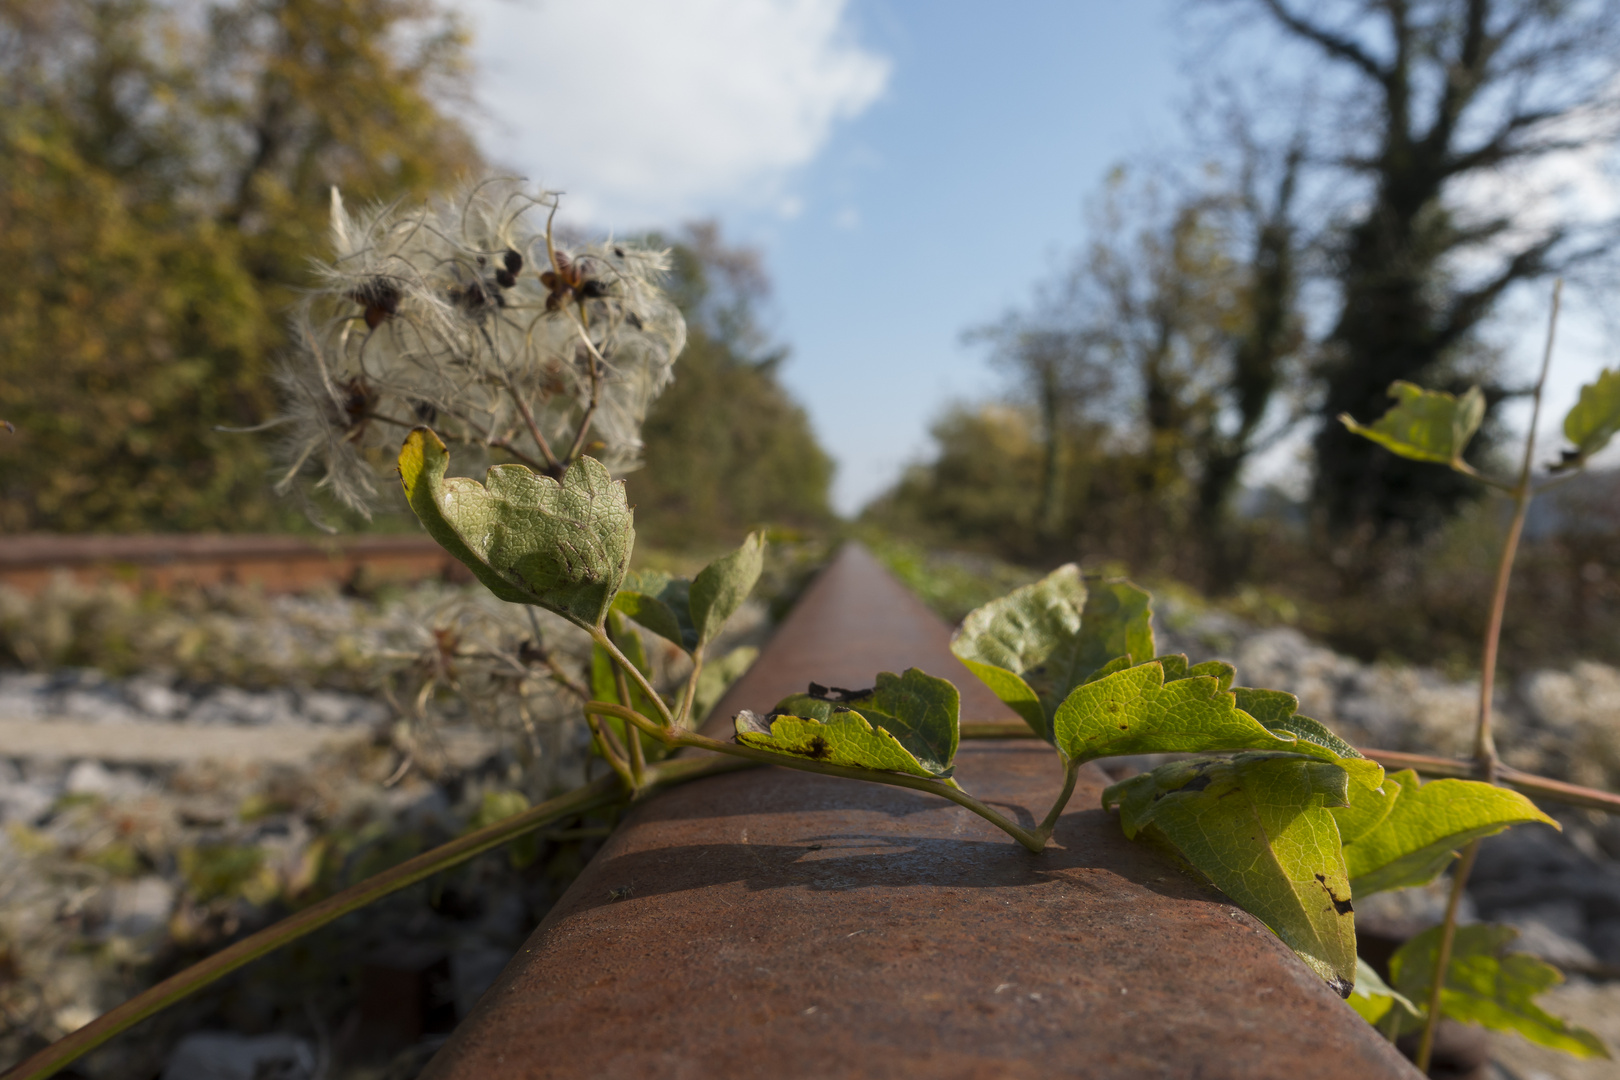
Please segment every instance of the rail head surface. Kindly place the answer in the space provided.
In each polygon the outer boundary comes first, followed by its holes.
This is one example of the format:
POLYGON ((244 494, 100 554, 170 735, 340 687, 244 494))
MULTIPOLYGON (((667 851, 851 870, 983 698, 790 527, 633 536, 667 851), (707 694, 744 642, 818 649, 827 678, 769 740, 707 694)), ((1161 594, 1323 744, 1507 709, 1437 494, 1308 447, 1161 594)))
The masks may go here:
MULTIPOLYGON (((1032 856, 972 813, 916 792, 779 769, 730 774, 672 790, 636 809, 577 880, 422 1075, 435 1080, 492 1077, 1042 1077, 1365 1078, 1417 1076, 1416 1071, 1257 921, 1156 850, 1123 839, 1114 816, 1097 808, 1107 776, 1088 765, 1046 854, 1032 856)), ((879 671, 916 666, 959 682, 968 718, 1009 715, 948 653, 948 629, 858 547, 850 546, 815 581, 750 670, 715 711, 722 720, 740 707, 764 709, 809 680, 863 687, 879 671)), ((978 796, 1029 823, 1053 799, 1061 777, 1044 743, 984 742, 963 748, 956 775, 978 796)))

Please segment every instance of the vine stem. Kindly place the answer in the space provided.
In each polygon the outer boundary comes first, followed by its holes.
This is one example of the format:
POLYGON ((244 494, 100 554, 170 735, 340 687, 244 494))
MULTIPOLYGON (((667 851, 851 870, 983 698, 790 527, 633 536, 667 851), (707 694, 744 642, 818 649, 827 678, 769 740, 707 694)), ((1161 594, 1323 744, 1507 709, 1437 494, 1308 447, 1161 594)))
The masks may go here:
POLYGON ((1444 926, 1437 954, 1435 973, 1427 1004, 1427 1013, 1415 1061, 1417 1068, 1427 1076, 1440 1015, 1445 978, 1451 956, 1457 916, 1466 885, 1480 842, 1477 838, 1465 847, 1455 871, 1447 904, 1444 926))
POLYGON ((591 357, 591 396, 568 454, 569 462, 578 457, 582 450, 591 425, 599 406, 602 378, 606 363, 597 347, 591 340, 582 320, 569 308, 568 313, 591 357))
MULTIPOLYGON (((1620 815, 1620 795, 1525 772, 1499 762, 1496 768, 1496 783, 1521 791, 1533 798, 1612 813, 1620 815)), ((1391 770, 1410 769, 1425 777, 1468 779, 1480 779, 1479 767, 1476 761, 1369 748, 1357 748, 1364 756, 1391 770)), ((1021 720, 1011 721, 969 721, 961 723, 960 734, 961 739, 1033 739, 1039 737, 1021 720)))
POLYGON ((548 442, 540 431, 532 410, 510 376, 505 376, 505 384, 532 438, 546 461, 548 471, 560 480, 566 467, 558 461, 548 442))
POLYGON ((1036 829, 1036 835, 1044 842, 1049 838, 1072 795, 1077 779, 1078 771, 1084 762, 1079 759, 1065 759, 1064 765, 1065 775, 1063 788, 1046 817, 1036 829))
MULTIPOLYGON (((1620 815, 1620 794, 1585 787, 1521 771, 1499 762, 1496 771, 1496 782, 1515 789, 1533 798, 1620 815)), ((1389 769, 1409 768, 1426 777, 1469 779, 1479 779, 1478 762, 1374 749, 1363 749, 1362 754, 1389 769)))
MULTIPOLYGON (((640 733, 627 727, 625 730, 626 742, 629 753, 629 764, 632 788, 637 789, 642 785, 645 766, 645 758, 640 733)), ((621 703, 627 707, 632 707, 632 696, 624 669, 615 663, 614 668, 615 688, 621 703)), ((612 637, 612 630, 606 632, 612 637)))
MULTIPOLYGON (((593 639, 607 651, 620 666, 622 670, 634 679, 659 712, 667 728, 677 727, 676 717, 642 672, 630 662, 601 625, 587 628, 593 639)), ((640 714, 627 708, 627 711, 640 718, 640 714)), ((594 701, 591 705, 605 704, 594 701)), ((613 712, 602 715, 618 715, 613 712)), ((659 735, 661 728, 653 734, 659 735)))
MULTIPOLYGON (((1482 780, 1494 783, 1500 765, 1492 728, 1492 703, 1500 637, 1513 564, 1534 491, 1531 482, 1537 429, 1554 346, 1563 283, 1561 279, 1554 282, 1547 331, 1540 372, 1533 393, 1532 413, 1517 481, 1510 494, 1515 507, 1498 565, 1482 652, 1480 693, 1474 753, 1482 780)), ((1440 1002, 1455 935, 1457 911, 1478 849, 1478 840, 1469 843, 1454 871, 1451 892, 1437 953, 1429 1006, 1415 1063, 1420 1070, 1427 1074, 1440 1015, 1440 1002)))
MULTIPOLYGON (((758 763, 776 765, 803 771, 906 788, 938 795, 980 816, 1011 836, 1034 854, 1044 851, 1047 836, 1023 828, 964 791, 952 781, 931 779, 878 770, 837 765, 717 740, 697 733, 661 726, 631 709, 594 700, 586 706, 588 711, 617 717, 637 726, 672 747, 693 747, 758 763)), ((1055 821, 1072 790, 1071 782, 1048 818, 1055 821)))
POLYGON ((453 867, 559 819, 581 814, 630 798, 635 802, 656 790, 703 777, 747 767, 747 763, 720 758, 693 758, 650 765, 646 786, 632 796, 616 773, 461 837, 367 879, 247 937, 159 983, 61 1039, 6 1072, 0 1080, 44 1080, 137 1023, 178 1002, 249 963, 383 897, 453 867))
POLYGON ((676 727, 690 727, 692 709, 699 678, 705 662, 705 647, 700 643, 691 653, 693 664, 676 717, 676 727))

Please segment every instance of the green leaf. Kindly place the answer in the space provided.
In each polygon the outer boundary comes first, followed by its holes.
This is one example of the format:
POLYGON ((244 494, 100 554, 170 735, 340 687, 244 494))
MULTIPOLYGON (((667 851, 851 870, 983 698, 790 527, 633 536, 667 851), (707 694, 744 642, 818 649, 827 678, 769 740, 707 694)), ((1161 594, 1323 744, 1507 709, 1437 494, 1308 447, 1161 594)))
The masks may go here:
POLYGON ((725 623, 738 609, 757 583, 763 567, 764 535, 761 531, 750 534, 737 550, 712 562, 693 579, 689 594, 690 617, 700 646, 706 644, 719 635, 725 623))
POLYGON ((834 701, 821 694, 794 695, 782 701, 765 719, 747 711, 739 714, 735 721, 738 742, 758 748, 848 766, 902 772, 939 779, 951 775, 959 734, 959 696, 953 684, 910 668, 902 676, 881 672, 875 688, 834 701))
POLYGON ((622 586, 614 601, 614 608, 689 653, 697 646, 699 636, 691 618, 689 602, 690 581, 655 571, 627 574, 622 586))
POLYGON ((1339 836, 1330 807, 1346 803, 1348 774, 1335 764, 1290 753, 1250 753, 1228 758, 1176 762, 1109 788, 1103 795, 1104 808, 1121 805, 1121 821, 1129 836, 1150 827, 1162 834, 1188 861, 1241 906, 1263 921, 1341 996, 1350 995, 1356 975, 1354 918, 1339 836))
POLYGON ((1573 468, 1603 449, 1620 429, 1620 371, 1605 368, 1594 382, 1582 387, 1577 403, 1566 416, 1564 423, 1564 435, 1575 447, 1574 452, 1567 452, 1558 468, 1573 468))
MULTIPOLYGON (((1150 657, 1156 652, 1151 620, 1151 595, 1128 581, 1110 581, 1094 584, 1087 595, 1082 613, 1081 637, 1076 667, 1087 675, 1122 655, 1140 659, 1150 657)), ((1053 684, 1050 712, 1081 679, 1065 684, 1053 684)))
POLYGON ((1399 784, 1384 776, 1371 777, 1352 773, 1349 791, 1349 806, 1332 809, 1344 844, 1351 843, 1375 829, 1388 817, 1402 790, 1399 784))
POLYGON ((948 775, 958 747, 960 700, 958 690, 947 680, 931 676, 915 668, 909 668, 899 678, 891 673, 879 673, 873 693, 868 697, 852 699, 850 703, 872 722, 888 730, 926 767, 936 775, 948 775))
POLYGON ((445 478, 449 457, 444 443, 428 428, 416 428, 407 436, 397 462, 407 500, 432 537, 466 566, 500 599, 544 607, 587 629, 601 626, 627 569, 634 540, 632 517, 622 482, 614 481, 603 464, 584 456, 569 467, 561 483, 514 464, 489 468, 484 485, 467 478, 445 478))
POLYGON ((759 648, 745 645, 734 648, 721 657, 706 663, 700 675, 694 696, 693 711, 690 721, 693 726, 700 725, 729 687, 748 670, 759 655, 759 648))
POLYGON ((1398 785, 1402 791, 1383 820, 1345 846, 1345 859, 1355 893, 1361 895, 1428 883, 1451 861, 1457 848, 1474 839, 1495 834, 1513 825, 1534 821, 1558 825, 1520 793, 1477 781, 1443 779, 1421 784, 1412 770, 1385 777, 1385 785, 1398 785))
POLYGON ((1398 1009, 1404 1023, 1411 1021, 1421 1022, 1423 1010, 1404 995, 1388 986, 1373 968, 1358 956, 1356 964, 1355 986, 1348 1002, 1355 1011, 1371 1024, 1378 1025, 1387 1015, 1392 1008, 1398 1009))
POLYGON ((1369 439, 1406 458, 1445 464, 1459 464, 1466 446, 1482 422, 1485 409, 1484 396, 1476 385, 1459 398, 1448 393, 1425 390, 1409 382, 1395 381, 1389 388, 1388 394, 1398 403, 1373 425, 1362 425, 1345 413, 1338 418, 1351 431, 1369 439))
POLYGON ((951 651, 1005 703, 1018 712, 1041 738, 1051 739, 1047 719, 1049 707, 1024 677, 1042 669, 1055 653, 1078 638, 1087 593, 1078 566, 1068 563, 1035 583, 1022 587, 971 612, 953 636, 951 651))
POLYGON ((1274 732, 1291 734, 1329 750, 1341 757, 1358 759, 1364 757, 1361 753, 1316 720, 1297 714, 1298 700, 1293 694, 1280 691, 1240 687, 1232 689, 1238 707, 1274 732))
POLYGON ((1153 655, 1150 595, 1127 582, 1101 582, 1089 594, 1077 566, 1070 564, 969 614, 952 640, 952 651, 1004 702, 1020 714, 1040 737, 1051 739, 1049 718, 1069 691, 1114 659, 1123 655, 1144 657, 1153 655))
POLYGON ((1269 750, 1299 753, 1327 760, 1338 760, 1335 752, 1285 732, 1274 732, 1236 706, 1233 693, 1221 690, 1220 679, 1208 675, 1190 676, 1166 682, 1162 660, 1134 666, 1076 688, 1059 706, 1052 722, 1055 746, 1070 759, 1084 761, 1115 755, 1166 752, 1269 750))
MULTIPOLYGON (((1441 1015, 1494 1030, 1518 1032, 1529 1041, 1582 1058, 1612 1056, 1602 1040, 1594 1033, 1544 1012, 1532 999, 1563 981, 1558 971, 1536 957, 1507 951, 1519 932, 1512 927, 1486 924, 1457 927, 1441 993, 1441 1015)), ((1443 926, 1436 926, 1407 941, 1390 959, 1391 981, 1410 1000, 1427 1001, 1430 995, 1443 926)), ((1404 1026, 1417 1026, 1413 1020, 1404 1026)))

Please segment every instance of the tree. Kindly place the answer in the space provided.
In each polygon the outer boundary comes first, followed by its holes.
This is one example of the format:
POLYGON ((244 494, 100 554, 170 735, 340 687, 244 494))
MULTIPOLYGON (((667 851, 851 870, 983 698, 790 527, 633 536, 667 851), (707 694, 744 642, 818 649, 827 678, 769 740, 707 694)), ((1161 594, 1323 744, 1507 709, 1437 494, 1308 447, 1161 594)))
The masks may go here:
POLYGON ((770 289, 756 251, 726 245, 714 223, 690 225, 672 245, 675 268, 667 289, 687 319, 687 345, 676 364, 674 381, 655 402, 642 429, 647 465, 626 478, 639 525, 669 544, 706 548, 734 542, 751 527, 763 524, 813 527, 831 521, 828 496, 834 463, 816 442, 807 417, 776 380, 776 371, 787 355, 786 349, 772 344, 759 323, 757 311, 770 289))
POLYGON ((438 185, 474 161, 470 143, 446 113, 462 64, 463 41, 454 24, 416 0, 239 0, 207 6, 199 24, 171 5, 137 0, 0 0, 0 252, 11 278, 0 298, 0 412, 19 429, 0 443, 0 528, 15 529, 262 529, 298 518, 267 495, 268 460, 256 438, 214 432, 215 425, 254 425, 274 412, 271 363, 283 340, 282 313, 307 271, 303 260, 323 233, 331 183, 367 200, 438 185))
POLYGON ((1467 494, 1462 480, 1381 453, 1333 421, 1343 411, 1365 419, 1383 414, 1386 388, 1397 378, 1456 389, 1490 374, 1476 335, 1505 292, 1516 284, 1566 270, 1602 252, 1613 223, 1587 229, 1563 214, 1540 226, 1523 213, 1542 192, 1478 194, 1478 185, 1565 154, 1612 143, 1620 107, 1620 4, 1604 0, 1582 3, 1539 0, 1323 0, 1307 5, 1284 0, 1242 0, 1332 70, 1319 84, 1327 108, 1316 127, 1336 132, 1339 142, 1313 156, 1313 175, 1342 189, 1342 224, 1331 235, 1339 308, 1325 351, 1313 499, 1333 526, 1423 531, 1467 494))
MULTIPOLYGON (((1229 504, 1246 460, 1272 434, 1262 430, 1303 342, 1297 308, 1296 230, 1291 217, 1300 154, 1292 149, 1275 161, 1247 143, 1236 170, 1207 169, 1195 185, 1172 175, 1133 184, 1125 170, 1117 172, 1093 217, 1093 236, 1061 281, 1041 288, 1032 306, 970 336, 992 343, 994 360, 1009 373, 1014 401, 1034 409, 1041 434, 1041 470, 1033 522, 1049 557, 1068 557, 1076 540, 1087 550, 1155 561, 1185 547, 1174 535, 1190 531, 1214 553, 1180 569, 1220 579, 1230 559, 1225 542, 1229 504), (1136 538, 1130 545, 1117 544, 1097 527, 1106 519, 1136 538)), ((935 430, 943 445, 985 425, 963 414, 935 430)), ((902 500, 916 502, 928 488, 913 476, 902 500)), ((946 449, 938 466, 943 469, 956 451, 946 449)))

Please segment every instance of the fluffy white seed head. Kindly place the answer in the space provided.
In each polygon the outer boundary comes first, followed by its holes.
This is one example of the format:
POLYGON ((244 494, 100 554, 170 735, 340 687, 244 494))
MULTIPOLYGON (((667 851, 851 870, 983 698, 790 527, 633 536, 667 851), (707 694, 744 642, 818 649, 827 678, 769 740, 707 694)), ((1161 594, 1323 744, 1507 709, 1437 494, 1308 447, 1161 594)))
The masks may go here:
POLYGON ((549 227, 558 202, 554 193, 529 194, 515 181, 495 179, 423 205, 388 204, 352 213, 334 188, 331 206, 332 256, 313 265, 319 283, 295 314, 293 352, 280 376, 286 412, 284 489, 307 477, 354 509, 368 513, 377 496, 377 474, 389 468, 408 427, 426 423, 458 449, 457 467, 474 474, 489 463, 515 460, 543 467, 577 447, 621 474, 639 465, 642 423, 652 402, 669 382, 687 332, 681 314, 658 287, 669 266, 667 254, 616 241, 570 248, 554 238, 549 227))

